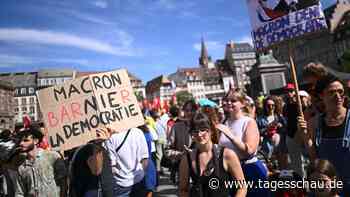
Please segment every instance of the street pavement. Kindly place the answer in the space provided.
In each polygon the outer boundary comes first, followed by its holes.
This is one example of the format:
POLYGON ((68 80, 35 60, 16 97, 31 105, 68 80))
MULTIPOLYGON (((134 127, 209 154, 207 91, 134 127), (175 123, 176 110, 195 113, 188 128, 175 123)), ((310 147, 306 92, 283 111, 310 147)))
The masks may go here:
POLYGON ((157 190, 154 194, 153 196, 158 197, 176 197, 177 195, 177 186, 176 186, 171 182, 170 177, 170 172, 166 171, 165 170, 165 174, 160 176, 159 185, 157 188, 157 190))

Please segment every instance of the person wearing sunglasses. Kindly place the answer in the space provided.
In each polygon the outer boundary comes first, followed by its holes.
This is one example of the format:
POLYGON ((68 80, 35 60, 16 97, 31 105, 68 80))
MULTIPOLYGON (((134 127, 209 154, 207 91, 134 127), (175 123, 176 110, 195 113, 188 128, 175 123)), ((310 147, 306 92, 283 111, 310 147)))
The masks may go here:
POLYGON ((309 137, 308 142, 312 141, 312 144, 307 144, 312 151, 316 158, 329 160, 335 167, 337 172, 339 172, 340 178, 344 181, 343 196, 350 196, 350 172, 349 168, 350 164, 350 112, 344 105, 344 98, 345 90, 341 80, 330 74, 317 82, 316 89, 325 106, 324 112, 318 118, 317 122, 312 122, 308 125, 302 117, 298 117, 298 128, 300 132, 310 134, 306 136, 309 137))
MULTIPOLYGON (((255 120, 252 118, 244 114, 243 110, 248 103, 246 103, 246 96, 243 92, 239 91, 230 91, 223 100, 223 107, 228 117, 225 123, 216 125, 216 127, 220 132, 219 144, 232 150, 237 154, 241 162, 242 167, 245 177, 249 181, 255 181, 255 182, 267 180, 267 169, 261 161, 257 159, 256 155, 260 139, 259 131, 255 120)), ((253 187, 248 189, 247 196, 251 197, 254 196, 264 197, 270 195, 270 190, 263 188, 253 187)))
POLYGON ((212 130, 211 123, 207 115, 201 112, 197 112, 192 119, 190 132, 195 143, 195 149, 188 151, 183 155, 180 165, 180 173, 179 192, 181 197, 224 197, 231 196, 240 197, 246 196, 247 189, 243 184, 236 188, 233 188, 225 187, 225 182, 236 180, 239 183, 243 183, 244 179, 244 175, 240 163, 238 156, 231 150, 223 147, 212 142, 211 137, 214 131, 212 130), (231 189, 237 189, 234 191, 231 189))

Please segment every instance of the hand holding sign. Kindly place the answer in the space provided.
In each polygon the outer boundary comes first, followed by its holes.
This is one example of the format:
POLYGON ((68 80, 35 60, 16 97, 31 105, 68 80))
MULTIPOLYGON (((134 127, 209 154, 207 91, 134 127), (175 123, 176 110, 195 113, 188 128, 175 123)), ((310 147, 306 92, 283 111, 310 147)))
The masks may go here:
MULTIPOLYGON (((70 149, 79 146, 97 138, 96 129, 104 129, 109 128, 115 131, 123 131, 144 124, 144 120, 131 86, 129 78, 126 70, 118 70, 89 76, 66 82, 62 85, 40 90, 37 94, 42 112, 44 117, 45 127, 48 129, 49 141, 52 147, 57 149, 64 150, 70 149)), ((107 133, 100 133, 102 138, 106 138, 107 133)))
POLYGON ((103 129, 99 129, 96 131, 97 139, 106 140, 110 138, 113 133, 111 129, 107 128, 101 128, 103 129))

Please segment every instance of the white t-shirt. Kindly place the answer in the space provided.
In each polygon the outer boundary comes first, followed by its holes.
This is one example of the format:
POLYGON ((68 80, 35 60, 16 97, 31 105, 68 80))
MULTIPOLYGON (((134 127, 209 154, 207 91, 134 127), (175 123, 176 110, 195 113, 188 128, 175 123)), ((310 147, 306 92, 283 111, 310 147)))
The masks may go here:
POLYGON ((149 158, 148 149, 147 143, 143 133, 140 129, 136 128, 132 128, 125 142, 118 152, 116 154, 116 148, 121 144, 127 133, 126 131, 119 133, 113 134, 109 139, 105 141, 105 146, 109 153, 111 159, 111 163, 114 175, 113 176, 114 180, 116 181, 117 185, 124 187, 128 187, 133 185, 139 182, 143 179, 144 175, 144 171, 142 167, 141 160, 149 158))
MULTIPOLYGON (((231 130, 232 134, 237 137, 242 141, 243 141, 243 137, 247 127, 249 121, 253 120, 253 119, 247 116, 244 116, 239 119, 234 121, 227 121, 226 126, 228 126, 231 130)), ((229 138, 228 138, 223 134, 221 134, 219 140, 219 144, 234 151, 238 156, 240 159, 244 159, 244 156, 239 152, 237 147, 233 144, 232 143, 229 138)))

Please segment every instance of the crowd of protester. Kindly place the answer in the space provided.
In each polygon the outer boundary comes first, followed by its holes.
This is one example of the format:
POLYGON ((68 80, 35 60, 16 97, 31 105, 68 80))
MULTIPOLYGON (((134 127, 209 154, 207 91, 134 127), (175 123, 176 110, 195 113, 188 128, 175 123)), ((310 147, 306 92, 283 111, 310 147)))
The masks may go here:
POLYGON ((0 159, 1 163, 0 196, 7 197, 89 197, 144 196, 151 197, 157 190, 160 176, 168 177, 170 181, 178 187, 178 195, 186 197, 235 196, 262 197, 277 196, 290 197, 295 196, 328 197, 339 196, 346 197, 350 196, 350 117, 346 87, 341 80, 329 73, 321 63, 310 63, 303 68, 303 80, 308 83, 297 93, 292 82, 285 85, 283 94, 263 96, 253 100, 241 89, 232 89, 215 105, 201 105, 192 100, 186 101, 183 106, 172 105, 169 110, 155 109, 143 106, 145 125, 124 131, 102 128, 96 131, 96 139, 84 145, 69 151, 61 152, 50 150, 44 135, 42 125, 26 124, 11 131, 6 129, 0 133, 0 159), (243 184, 230 188, 224 186, 227 181, 250 181, 297 180, 322 180, 326 185, 335 180, 342 181, 342 187, 332 188, 278 188, 274 191, 265 187, 249 187, 243 184), (303 116, 298 113, 297 94, 301 99, 303 116), (212 179, 216 179, 221 187, 216 188, 210 187, 212 179))

